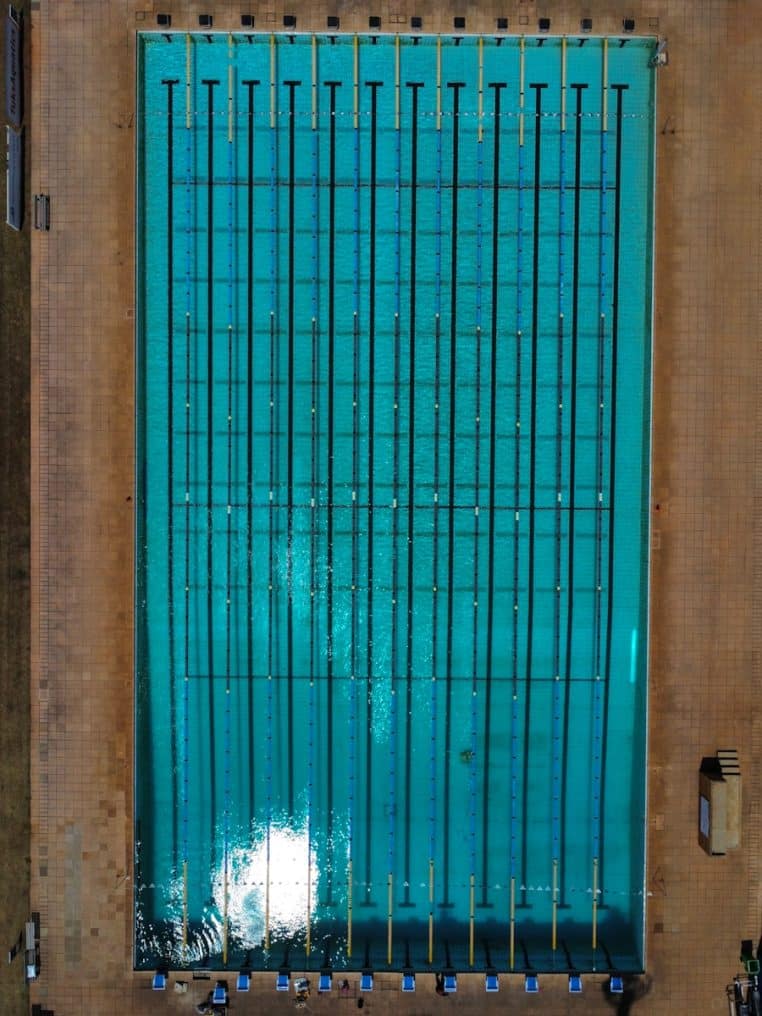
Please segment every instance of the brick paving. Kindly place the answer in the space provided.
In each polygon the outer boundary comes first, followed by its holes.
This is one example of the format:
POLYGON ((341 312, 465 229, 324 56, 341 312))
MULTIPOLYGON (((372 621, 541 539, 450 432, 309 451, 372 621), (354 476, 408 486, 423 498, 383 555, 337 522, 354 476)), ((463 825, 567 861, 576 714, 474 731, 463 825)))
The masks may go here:
MULTIPOLYGON (((135 29, 154 27, 156 9, 172 13, 173 29, 196 28, 199 12, 214 13, 216 29, 239 28, 241 8, 254 14, 258 27, 279 27, 284 13, 297 13, 299 30, 324 29, 326 14, 339 13, 342 30, 364 29, 371 12, 391 28, 417 13, 428 31, 449 29, 454 14, 465 14, 469 31, 493 31, 497 16, 508 16, 511 31, 535 31, 538 16, 551 16, 553 32, 577 32, 581 15, 593 17, 595 33, 618 33, 624 13, 635 18, 638 30, 669 39, 669 63, 658 79, 652 517, 647 962, 646 997, 634 1010, 653 1016, 674 1011, 725 1013, 724 987, 736 970, 739 940, 759 937, 762 896, 759 873, 761 714, 754 706, 762 648, 762 527, 756 510, 762 490, 762 359, 759 346, 760 214, 758 171, 762 155, 762 8, 756 0, 633 0, 629 3, 507 0, 472 6, 383 0, 378 6, 225 2, 32 0, 31 189, 51 195, 51 232, 32 235, 32 908, 42 912, 42 974, 30 996, 59 1015, 189 1012, 210 987, 198 981, 186 994, 151 992, 148 976, 131 970, 131 907, 133 512, 134 103, 135 29), (725 858, 708 859, 696 844, 696 793, 699 758, 721 746, 737 747, 744 777, 742 847, 725 858)), ((441 1001, 425 976, 413 998, 399 994, 397 977, 380 978, 364 1012, 425 1014, 446 1007, 480 1014, 510 1007, 516 1012, 591 1013, 613 1011, 597 978, 587 977, 582 998, 569 998, 564 979, 543 978, 539 999, 525 997, 519 978, 503 978, 499 996, 485 996, 481 977, 460 977, 458 995, 441 1001)), ((291 1011, 291 999, 275 994, 270 974, 256 977, 249 996, 233 996, 235 1013, 291 1011)), ((313 1012, 352 1009, 355 1002, 334 996, 309 1000, 313 1012)))

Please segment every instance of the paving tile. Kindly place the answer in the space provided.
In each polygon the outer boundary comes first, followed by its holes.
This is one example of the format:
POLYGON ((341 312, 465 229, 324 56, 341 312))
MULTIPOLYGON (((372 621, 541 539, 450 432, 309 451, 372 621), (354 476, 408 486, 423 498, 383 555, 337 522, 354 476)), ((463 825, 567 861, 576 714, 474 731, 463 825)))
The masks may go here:
MULTIPOLYGON (((736 969, 740 939, 760 934, 760 767, 762 714, 752 706, 759 687, 762 640, 762 529, 758 507, 762 484, 762 404, 759 326, 760 216, 757 176, 762 154, 762 9, 756 0, 630 0, 638 31, 657 30, 669 40, 669 66, 658 71, 650 665, 647 968, 640 1011, 653 1016, 679 1011, 725 1012, 724 989, 736 969), (742 847, 725 858, 706 858, 695 838, 697 771, 701 756, 723 745, 737 747, 744 776, 742 847)), ((217 29, 239 28, 241 5, 226 2, 41 0, 32 4, 32 189, 51 194, 51 232, 32 235, 33 538, 32 907, 42 913, 42 976, 30 994, 58 1015, 189 1012, 209 987, 191 980, 187 994, 151 992, 149 976, 131 972, 132 743, 134 159, 135 29, 154 27, 156 10, 172 12, 174 29, 195 29, 199 12, 213 12, 217 29)), ((508 16, 511 30, 535 31, 537 17, 547 11, 554 31, 577 33, 583 5, 597 32, 619 31, 622 7, 610 2, 485 2, 477 8, 431 2, 311 4, 266 1, 242 4, 260 27, 280 27, 284 13, 297 13, 299 29, 323 29, 326 13, 339 12, 343 30, 366 30, 370 13, 381 15, 385 31, 402 30, 412 13, 422 16, 425 30, 449 30, 454 14, 466 13, 468 31, 493 31, 497 16, 508 16)), ((564 978, 542 978, 539 1001, 524 995, 519 977, 503 978, 499 996, 485 996, 481 976, 460 977, 458 994, 443 1003, 423 975, 414 999, 402 998, 395 977, 379 978, 365 1013, 428 1013, 446 1005, 466 1013, 515 1012, 611 1012, 600 977, 586 977, 583 999, 570 998, 564 978)), ((286 1012, 292 1001, 273 992, 272 975, 261 975, 248 996, 235 997, 235 1012, 286 1012)), ((350 1010, 353 999, 312 997, 311 1011, 350 1010)))

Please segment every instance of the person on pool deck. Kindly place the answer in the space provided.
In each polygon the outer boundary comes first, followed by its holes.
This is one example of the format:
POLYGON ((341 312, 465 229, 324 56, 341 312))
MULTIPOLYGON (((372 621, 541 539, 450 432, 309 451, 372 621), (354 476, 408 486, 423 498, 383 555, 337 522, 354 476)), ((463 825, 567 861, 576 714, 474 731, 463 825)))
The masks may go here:
POLYGON ((339 990, 340 996, 348 996, 350 993, 350 984, 347 978, 342 980, 339 990))
POLYGON ((444 986, 444 977, 443 973, 439 972, 435 976, 435 988, 436 994, 441 996, 446 997, 446 994, 444 986))
POLYGON ((204 1016, 214 1016, 214 1014, 226 1014, 229 1001, 226 996, 225 1004, 213 1004, 213 990, 208 993, 207 999, 203 1002, 196 1006, 196 1012, 204 1016))

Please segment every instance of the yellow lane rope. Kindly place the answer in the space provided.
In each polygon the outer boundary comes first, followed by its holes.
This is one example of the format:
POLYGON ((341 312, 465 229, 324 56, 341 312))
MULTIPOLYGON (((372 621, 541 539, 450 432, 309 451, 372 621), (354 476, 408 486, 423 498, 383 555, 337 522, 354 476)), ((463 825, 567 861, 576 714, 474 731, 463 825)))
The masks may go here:
POLYGON ((510 887, 510 933, 509 956, 509 966, 512 971, 515 967, 515 877, 512 877, 510 887))
POLYGON ((593 889, 592 912, 592 946, 593 950, 597 950, 597 930, 598 908, 598 858, 593 858, 593 889))
POLYGON ((398 34, 395 38, 395 130, 400 131, 400 38, 398 34))
POLYGON ((392 960, 393 930, 393 915, 392 911, 393 903, 393 875, 389 872, 387 882, 387 964, 391 966, 392 960))
POLYGON ((562 40, 562 66, 561 89, 561 131, 565 133, 566 127, 566 102, 567 80, 567 54, 566 49, 567 41, 565 36, 562 40))
POLYGON ((523 35, 520 40, 520 71, 519 94, 519 146, 523 148, 524 140, 524 96, 525 74, 525 40, 523 35))
POLYGON ((469 890, 469 966, 473 968, 474 962, 474 945, 475 923, 475 877, 473 873, 470 875, 469 890))
POLYGON ((229 58, 228 75, 228 142, 233 143, 233 107, 234 103, 233 88, 233 81, 234 77, 233 66, 233 41, 232 34, 229 34, 228 53, 229 58))
POLYGON ((313 131, 317 129, 317 40, 314 33, 311 40, 311 62, 312 84, 312 109, 311 126, 313 131))
POLYGON ((433 937, 434 919, 433 915, 434 903, 434 862, 432 858, 429 861, 429 905, 428 928, 428 964, 433 963, 433 937))
POLYGON ((436 108, 436 127, 437 131, 441 131, 441 43, 441 36, 437 36, 437 63, 436 108))
POLYGON ((191 69, 192 65, 191 48, 191 38, 190 34, 186 34, 186 129, 191 129, 191 69))
POLYGON ((276 48, 275 35, 271 33, 270 38, 270 125, 271 129, 275 129, 276 119, 276 48))
POLYGON ((483 38, 479 36, 478 45, 478 116, 477 120, 478 124, 478 142, 482 143, 483 137, 483 44, 483 38))
POLYGON ((188 926, 188 866, 187 861, 183 861, 183 914, 182 937, 182 950, 184 958, 187 950, 188 926))
POLYGON ((602 103, 602 128, 605 133, 607 130, 607 101, 608 79, 608 39, 603 39, 603 67, 602 82, 603 86, 602 103))
POLYGON ((348 862, 347 881, 347 956, 351 958, 352 952, 352 929, 353 907, 353 866, 351 857, 348 862))
POLYGON ((353 40, 353 120, 354 129, 357 129, 359 125, 359 38, 356 33, 353 40))

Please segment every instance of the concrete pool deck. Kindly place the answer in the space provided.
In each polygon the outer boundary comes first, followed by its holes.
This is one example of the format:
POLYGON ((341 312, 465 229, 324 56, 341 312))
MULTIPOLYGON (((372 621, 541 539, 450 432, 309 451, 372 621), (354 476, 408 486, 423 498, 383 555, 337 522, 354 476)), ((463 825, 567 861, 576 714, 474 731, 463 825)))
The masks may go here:
MULTIPOLYGON (((759 845, 762 713, 753 707, 762 656, 762 517, 754 516, 762 482, 762 358, 759 347, 760 212, 756 181, 762 146, 757 120, 762 93, 762 9, 752 0, 634 0, 626 9, 618 3, 512 0, 469 9, 424 1, 412 8, 385 2, 373 8, 128 0, 85 5, 77 0, 33 0, 30 132, 31 191, 51 194, 51 231, 32 234, 32 909, 42 913, 42 974, 30 997, 57 1015, 189 1011, 209 991, 209 982, 191 982, 188 994, 151 992, 149 975, 131 971, 132 830, 133 444, 135 30, 155 28, 155 10, 172 12, 174 29, 198 28, 198 13, 214 13, 214 29, 239 29, 241 9, 255 14, 257 29, 280 28, 284 13, 297 13, 299 30, 323 30, 326 14, 339 13, 343 30, 365 29, 368 13, 378 13, 391 31, 418 13, 426 31, 449 30, 454 14, 466 14, 468 31, 493 31, 496 16, 508 16, 511 31, 535 31, 538 16, 551 16, 553 32, 577 33, 581 15, 592 16, 596 33, 619 33, 623 14, 634 17, 638 31, 669 39, 669 66, 658 72, 653 460, 647 958, 650 992, 635 1010, 656 1016, 676 1009, 723 1012, 723 989, 737 969, 740 938, 759 938, 762 900, 759 845), (709 859, 696 844, 697 772, 701 757, 720 747, 737 747, 744 779, 742 846, 724 858, 709 859)), ((515 1012, 611 1012, 597 981, 588 976, 582 998, 569 997, 564 978, 541 977, 540 998, 524 995, 519 977, 504 978, 500 995, 485 996, 482 977, 472 976, 446 1004, 473 1013, 504 1009, 508 998, 515 1012)), ((439 1007, 431 977, 420 976, 416 996, 401 996, 398 977, 380 978, 363 1011, 425 1013, 439 1007)), ((250 995, 232 995, 235 1012, 279 1012, 292 1007, 267 974, 256 978, 250 995)), ((355 1008, 335 991, 333 998, 311 997, 310 1009, 355 1008)))

